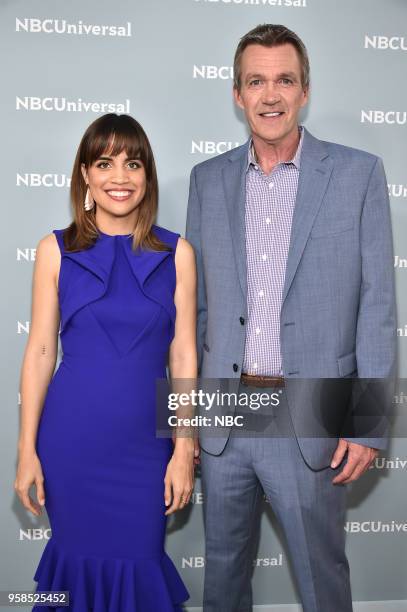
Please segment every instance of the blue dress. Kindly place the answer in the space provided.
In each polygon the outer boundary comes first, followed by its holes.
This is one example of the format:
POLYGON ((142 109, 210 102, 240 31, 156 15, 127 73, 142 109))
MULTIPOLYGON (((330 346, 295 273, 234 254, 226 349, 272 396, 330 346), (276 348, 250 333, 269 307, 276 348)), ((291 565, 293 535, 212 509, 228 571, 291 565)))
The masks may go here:
MULTIPOLYGON (((95 245, 88 249, 73 253, 65 252, 61 230, 54 230, 61 252, 61 264, 58 291, 61 321, 60 336, 63 352, 63 358, 49 385, 39 423, 36 448, 43 470, 47 512, 52 532, 42 554, 33 580, 38 581, 37 590, 70 591, 70 607, 56 607, 59 612, 175 612, 189 595, 173 563, 163 549, 166 524, 163 479, 173 448, 172 439, 155 437, 155 378, 165 378, 168 349, 174 335, 175 317, 174 293, 176 281, 174 255, 179 234, 154 225, 155 234, 173 250, 160 252, 144 250, 132 251, 132 237, 128 235, 108 235, 101 232, 95 245)), ((34 611, 55 610, 55 607, 33 606, 34 611)))

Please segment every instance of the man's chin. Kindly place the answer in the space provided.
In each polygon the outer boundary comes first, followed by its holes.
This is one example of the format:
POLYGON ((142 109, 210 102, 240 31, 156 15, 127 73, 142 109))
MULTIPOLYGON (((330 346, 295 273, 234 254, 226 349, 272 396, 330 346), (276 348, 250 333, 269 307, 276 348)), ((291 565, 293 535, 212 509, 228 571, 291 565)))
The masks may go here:
POLYGON ((294 132, 297 128, 296 124, 294 127, 282 126, 266 129, 258 129, 252 130, 252 135, 257 138, 268 144, 274 144, 281 143, 292 138, 294 132))
POLYGON ((259 139, 268 144, 274 144, 281 143, 288 135, 287 131, 283 130, 279 130, 275 130, 259 131, 255 134, 259 139))

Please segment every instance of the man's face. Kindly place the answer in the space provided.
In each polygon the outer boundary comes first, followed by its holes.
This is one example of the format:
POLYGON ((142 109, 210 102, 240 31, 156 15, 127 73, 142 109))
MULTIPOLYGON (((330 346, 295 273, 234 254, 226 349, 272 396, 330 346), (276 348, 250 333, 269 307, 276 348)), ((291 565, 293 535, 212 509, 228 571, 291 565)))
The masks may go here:
POLYGON ((277 47, 268 47, 256 44, 250 45, 245 49, 241 57, 241 84, 240 91, 234 90, 235 102, 244 110, 252 135, 270 144, 283 144, 290 139, 297 130, 299 110, 308 102, 308 90, 304 90, 301 84, 301 69, 298 55, 294 46, 288 43, 277 47))

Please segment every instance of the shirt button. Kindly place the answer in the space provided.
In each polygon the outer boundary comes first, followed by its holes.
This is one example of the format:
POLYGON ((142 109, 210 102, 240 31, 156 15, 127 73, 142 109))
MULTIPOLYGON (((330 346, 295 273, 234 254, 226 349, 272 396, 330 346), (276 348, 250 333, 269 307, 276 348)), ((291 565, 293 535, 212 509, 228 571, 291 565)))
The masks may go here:
POLYGON ((259 296, 262 297, 264 296, 264 291, 262 290, 261 289, 258 293, 259 296))
POLYGON ((274 182, 270 182, 269 184, 269 188, 270 190, 273 189, 274 185, 274 182))
POLYGON ((258 364, 257 363, 253 363, 253 369, 257 369, 258 368, 258 364))
POLYGON ((267 259, 267 254, 263 254, 262 257, 262 258, 265 262, 267 259))
POLYGON ((260 334, 260 330, 261 331, 259 327, 257 327, 255 331, 256 331, 256 334, 260 334))
POLYGON ((237 372, 239 368, 238 369, 238 364, 234 363, 233 365, 233 369, 236 373, 237 372))
POLYGON ((268 216, 266 219, 266 223, 269 224, 270 224, 271 220, 268 216))

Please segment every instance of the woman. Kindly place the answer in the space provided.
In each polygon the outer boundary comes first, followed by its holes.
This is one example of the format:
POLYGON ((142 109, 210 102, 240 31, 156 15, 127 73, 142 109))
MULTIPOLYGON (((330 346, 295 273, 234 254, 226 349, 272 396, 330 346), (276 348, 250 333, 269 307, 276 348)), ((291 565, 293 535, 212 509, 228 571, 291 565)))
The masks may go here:
POLYGON ((71 186, 74 220, 66 230, 55 230, 39 242, 35 264, 31 328, 21 370, 22 422, 19 443, 19 459, 15 488, 24 506, 37 516, 45 504, 53 535, 47 543, 34 577, 38 590, 70 591, 70 605, 56 610, 108 612, 174 612, 189 595, 173 563, 164 551, 165 517, 188 504, 193 487, 194 447, 191 437, 155 438, 155 379, 166 377, 167 355, 171 378, 193 378, 196 374, 195 319, 195 265, 192 246, 177 234, 153 224, 157 212, 158 188, 154 160, 150 144, 141 126, 131 116, 107 114, 94 121, 83 135, 74 164, 71 186), (50 382, 55 367, 59 323, 63 360, 50 382), (28 490, 35 482, 38 502, 30 498, 28 490))

